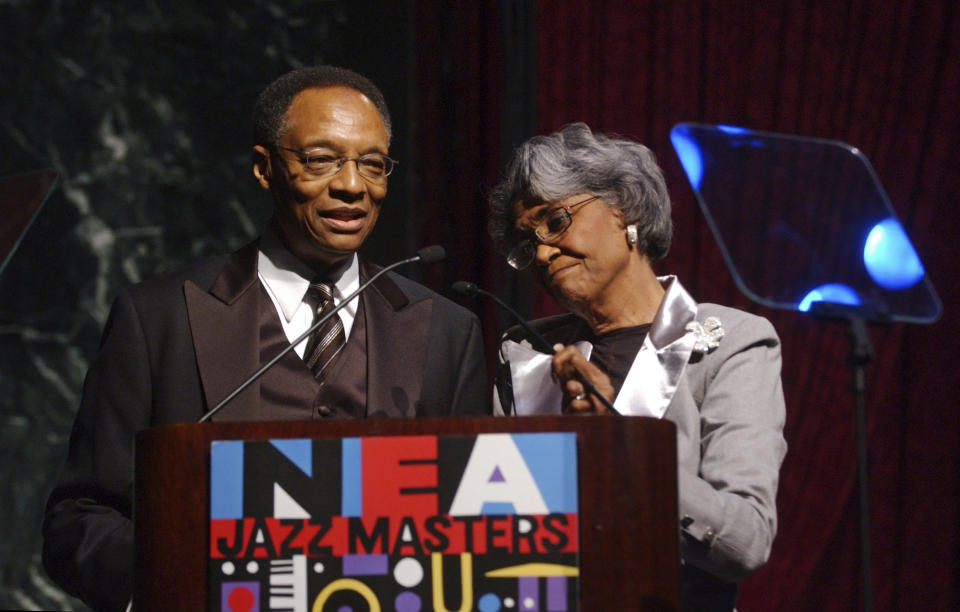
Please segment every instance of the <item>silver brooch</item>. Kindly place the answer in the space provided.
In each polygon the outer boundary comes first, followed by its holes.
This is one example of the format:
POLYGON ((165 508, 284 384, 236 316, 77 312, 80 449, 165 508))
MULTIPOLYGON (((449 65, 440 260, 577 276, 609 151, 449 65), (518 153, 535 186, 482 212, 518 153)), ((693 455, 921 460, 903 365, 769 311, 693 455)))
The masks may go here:
POLYGON ((694 335, 694 342, 693 351, 703 353, 707 353, 718 347, 720 341, 724 336, 724 331, 719 320, 712 316, 705 319, 702 324, 697 321, 693 321, 687 324, 685 329, 694 335))

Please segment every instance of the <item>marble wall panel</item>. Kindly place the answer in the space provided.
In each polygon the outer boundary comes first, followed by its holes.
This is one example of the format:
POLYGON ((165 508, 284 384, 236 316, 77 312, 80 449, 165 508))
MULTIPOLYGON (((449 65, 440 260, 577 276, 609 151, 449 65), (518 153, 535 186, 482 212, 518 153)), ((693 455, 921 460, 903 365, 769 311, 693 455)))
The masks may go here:
MULTIPOLYGON (((271 205, 250 174, 248 113, 259 90, 277 75, 300 65, 325 62, 355 68, 379 83, 392 106, 395 128, 393 156, 403 158, 406 137, 408 9, 400 2, 309 0, 223 2, 219 0, 141 1, 0 0, 0 175, 53 166, 62 180, 0 279, 0 609, 86 609, 51 583, 38 563, 43 503, 63 459, 84 376, 116 289, 211 254, 230 251, 256 235, 271 205)), ((413 243, 406 221, 406 179, 402 172, 391 178, 391 192, 371 249, 373 258, 385 261, 404 254, 413 243)))

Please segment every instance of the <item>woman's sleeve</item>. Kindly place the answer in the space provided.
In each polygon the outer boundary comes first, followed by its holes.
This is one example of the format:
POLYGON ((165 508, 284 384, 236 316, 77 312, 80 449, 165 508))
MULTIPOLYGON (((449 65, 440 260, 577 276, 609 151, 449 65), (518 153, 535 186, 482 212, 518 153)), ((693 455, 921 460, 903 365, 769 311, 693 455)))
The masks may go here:
POLYGON ((678 476, 684 561, 730 582, 738 581, 759 568, 769 556, 777 525, 776 496, 780 467, 786 451, 786 443, 782 435, 785 418, 785 408, 780 377, 781 363, 780 342, 771 324, 765 319, 750 315, 734 322, 715 353, 705 356, 702 364, 706 369, 693 392, 699 404, 700 457, 698 474, 682 468, 678 476))

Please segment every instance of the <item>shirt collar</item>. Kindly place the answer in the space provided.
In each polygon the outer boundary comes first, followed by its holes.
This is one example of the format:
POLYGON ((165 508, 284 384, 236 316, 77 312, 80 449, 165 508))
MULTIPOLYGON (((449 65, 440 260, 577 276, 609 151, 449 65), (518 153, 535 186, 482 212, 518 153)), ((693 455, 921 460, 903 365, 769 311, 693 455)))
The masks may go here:
MULTIPOLYGON (((272 294, 288 322, 292 320, 295 313, 302 303, 310 283, 314 276, 312 269, 291 253, 283 244, 273 229, 268 227, 264 232, 260 242, 258 261, 258 274, 268 291, 272 294)), ((334 301, 338 302, 359 287, 359 266, 357 256, 354 252, 346 262, 331 272, 330 277, 334 284, 334 301)))

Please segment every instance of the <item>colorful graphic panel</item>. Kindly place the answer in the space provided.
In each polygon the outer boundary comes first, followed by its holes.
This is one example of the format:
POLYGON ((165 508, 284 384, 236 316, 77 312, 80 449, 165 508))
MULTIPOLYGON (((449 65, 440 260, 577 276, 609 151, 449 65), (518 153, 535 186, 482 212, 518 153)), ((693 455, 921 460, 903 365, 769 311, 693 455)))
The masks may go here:
POLYGON ((574 433, 528 433, 467 436, 402 436, 328 440, 214 441, 211 446, 209 608, 212 612, 254 612, 280 609, 292 612, 469 611, 563 612, 579 610, 578 513, 576 438, 574 433))

